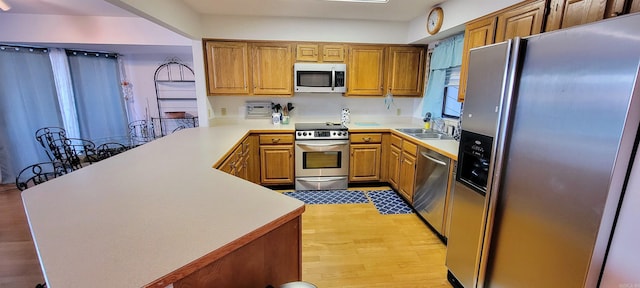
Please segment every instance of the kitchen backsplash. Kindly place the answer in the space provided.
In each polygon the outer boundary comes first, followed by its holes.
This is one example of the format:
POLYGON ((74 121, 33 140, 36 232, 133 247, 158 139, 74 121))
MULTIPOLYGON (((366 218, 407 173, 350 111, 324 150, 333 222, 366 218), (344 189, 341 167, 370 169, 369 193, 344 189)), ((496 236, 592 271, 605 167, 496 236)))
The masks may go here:
POLYGON ((388 110, 383 97, 345 97, 340 94, 302 93, 296 93, 294 97, 219 96, 209 97, 216 118, 244 118, 245 114, 245 102, 258 100, 263 101, 269 101, 284 105, 288 102, 291 102, 295 108, 291 113, 292 120, 297 117, 312 118, 326 117, 328 121, 340 121, 341 117, 341 112, 343 108, 349 108, 351 121, 391 121, 395 118, 422 118, 420 114, 422 110, 421 106, 422 98, 409 98, 395 97, 388 110))

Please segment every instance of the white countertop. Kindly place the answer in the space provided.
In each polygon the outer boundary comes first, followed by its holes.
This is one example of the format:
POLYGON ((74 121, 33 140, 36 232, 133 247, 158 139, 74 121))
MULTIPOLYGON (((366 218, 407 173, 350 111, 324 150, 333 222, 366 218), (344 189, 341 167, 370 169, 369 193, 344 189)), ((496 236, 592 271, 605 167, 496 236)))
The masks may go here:
MULTIPOLYGON (((272 125, 267 119, 238 121, 221 121, 214 127, 205 127, 183 130, 43 184, 24 191, 22 195, 29 222, 48 287, 141 287, 174 271, 262 226, 304 206, 302 202, 211 168, 213 164, 219 161, 249 132, 281 131, 294 132, 294 122, 287 125, 272 125)), ((385 130, 420 126, 410 122, 376 123, 367 122, 362 125, 355 123, 348 125, 352 132, 385 130)), ((415 139, 450 157, 457 155, 458 142, 451 140, 426 140, 415 139)), ((310 118, 298 122, 314 122, 310 118)))
POLYGON ((141 287, 174 271, 262 226, 302 207, 302 202, 211 168, 247 131, 230 126, 222 127, 186 129, 24 191, 22 195, 32 233, 48 287, 141 287))

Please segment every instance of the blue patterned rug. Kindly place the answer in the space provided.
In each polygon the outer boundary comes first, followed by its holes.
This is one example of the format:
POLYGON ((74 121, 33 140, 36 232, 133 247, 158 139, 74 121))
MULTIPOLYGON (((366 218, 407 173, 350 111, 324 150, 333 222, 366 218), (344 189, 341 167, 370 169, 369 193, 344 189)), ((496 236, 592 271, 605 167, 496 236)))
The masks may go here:
POLYGON ((362 191, 336 190, 312 190, 306 191, 284 192, 283 194, 297 199, 302 201, 306 204, 340 204, 363 203, 368 203, 369 201, 365 195, 362 191))
POLYGON ((356 190, 300 190, 292 192, 284 192, 283 194, 297 199, 302 201, 306 204, 341 204, 368 203, 372 202, 380 214, 386 215, 389 214, 407 214, 414 213, 412 209, 393 190, 378 190, 365 192, 356 190))
POLYGON ((399 195, 395 192, 391 190, 380 190, 376 191, 370 191, 366 193, 371 200, 380 214, 409 214, 414 212, 399 195))

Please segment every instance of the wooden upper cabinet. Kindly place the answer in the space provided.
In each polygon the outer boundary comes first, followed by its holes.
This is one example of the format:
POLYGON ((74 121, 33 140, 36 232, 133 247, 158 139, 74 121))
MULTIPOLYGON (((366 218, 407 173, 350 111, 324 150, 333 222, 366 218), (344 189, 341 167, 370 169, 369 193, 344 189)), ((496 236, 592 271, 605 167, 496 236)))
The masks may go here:
POLYGON ((250 82, 248 44, 245 42, 211 42, 206 42, 206 53, 207 59, 206 63, 207 67, 207 85, 209 94, 249 94, 249 84, 250 82))
MULTIPOLYGON (((597 21, 604 18, 607 7, 607 1, 603 0, 551 0, 550 5, 550 9, 546 24, 545 31, 550 31, 574 26, 597 21)), ((615 0, 610 0, 610 5, 616 6, 624 8, 624 3, 618 3, 625 1, 615 0)), ((615 13, 613 10, 609 13, 615 13)))
POLYGON ((516 37, 523 37, 541 33, 546 2, 543 0, 533 1, 528 4, 507 11, 498 15, 497 20, 496 28, 495 43, 501 42, 516 37))
POLYGON ((631 3, 629 13, 633 13, 640 12, 640 0, 633 0, 631 3))
POLYGON ((344 62, 345 51, 344 45, 340 44, 324 44, 306 43, 296 44, 296 62, 344 62))
POLYGON ((319 57, 319 45, 317 44, 297 44, 296 47, 296 61, 303 62, 318 62, 320 58, 319 57))
POLYGON ((385 46, 363 45, 351 45, 349 51, 347 70, 347 96, 382 96, 384 92, 384 56, 385 46))
POLYGON ((395 96, 422 96, 422 89, 424 81, 424 48, 420 47, 388 47, 387 64, 387 91, 389 91, 395 96))
POLYGON ((293 68, 292 45, 287 43, 252 43, 253 85, 253 94, 258 95, 293 95, 293 68))
POLYGON ((322 61, 325 62, 344 62, 345 58, 345 50, 344 45, 338 44, 326 44, 322 46, 322 61))
MULTIPOLYGON (((604 14, 604 18, 608 18, 615 17, 621 15, 625 13, 625 5, 628 0, 627 1, 623 0, 608 0, 606 4, 605 12, 604 14)), ((553 3, 552 3, 550 7, 552 9, 554 8, 553 3)), ((551 16, 551 11, 548 17, 549 20, 551 16)), ((548 29, 544 31, 550 31, 548 29)), ((640 3, 640 1, 637 2, 640 3)))
POLYGON ((470 49, 483 46, 494 43, 494 35, 497 21, 496 17, 491 17, 487 18, 484 18, 471 22, 466 25, 463 50, 462 61, 460 76, 459 90, 458 101, 464 101, 466 90, 466 83, 468 71, 468 58, 470 49))

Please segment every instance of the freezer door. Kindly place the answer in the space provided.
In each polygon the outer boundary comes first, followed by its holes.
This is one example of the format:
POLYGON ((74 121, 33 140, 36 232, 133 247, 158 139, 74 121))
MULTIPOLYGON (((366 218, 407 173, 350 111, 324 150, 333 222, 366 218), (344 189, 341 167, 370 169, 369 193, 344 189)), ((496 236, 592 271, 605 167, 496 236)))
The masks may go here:
POLYGON ((615 215, 638 127, 637 120, 628 121, 629 117, 637 117, 638 107, 630 107, 640 59, 640 14, 636 14, 528 38, 510 136, 507 144, 501 185, 498 190, 495 214, 485 287, 596 287, 615 215))
POLYGON ((503 92, 503 88, 507 76, 506 72, 509 64, 510 42, 504 42, 483 48, 471 50, 469 60, 469 68, 467 84, 467 93, 465 99, 461 125, 462 130, 470 131, 475 133, 496 138, 499 113, 503 92))

